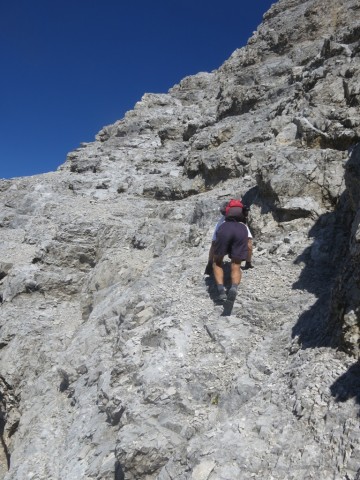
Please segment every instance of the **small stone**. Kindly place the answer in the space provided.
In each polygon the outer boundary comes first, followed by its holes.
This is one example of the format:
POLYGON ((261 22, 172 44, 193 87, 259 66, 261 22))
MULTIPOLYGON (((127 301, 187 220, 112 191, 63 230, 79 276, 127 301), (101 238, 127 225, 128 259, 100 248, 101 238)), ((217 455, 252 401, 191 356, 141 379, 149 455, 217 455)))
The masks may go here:
POLYGON ((204 461, 197 465, 194 469, 192 473, 191 479, 194 480, 208 480, 211 473, 214 469, 216 465, 217 464, 213 461, 209 460, 208 461, 204 461))

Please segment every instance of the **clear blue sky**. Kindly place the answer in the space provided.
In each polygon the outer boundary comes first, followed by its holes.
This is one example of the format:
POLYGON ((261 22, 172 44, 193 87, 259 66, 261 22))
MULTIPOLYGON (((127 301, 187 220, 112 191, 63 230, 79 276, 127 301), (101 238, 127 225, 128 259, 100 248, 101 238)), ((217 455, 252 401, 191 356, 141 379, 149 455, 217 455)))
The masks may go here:
POLYGON ((1 0, 0 5, 0 178, 30 175, 56 170, 65 160, 67 153, 83 142, 93 141, 96 134, 102 127, 122 118, 125 112, 131 109, 145 92, 164 93, 186 76, 218 68, 235 49, 243 46, 262 20, 262 16, 276 0, 180 0, 60 0, 1 0))

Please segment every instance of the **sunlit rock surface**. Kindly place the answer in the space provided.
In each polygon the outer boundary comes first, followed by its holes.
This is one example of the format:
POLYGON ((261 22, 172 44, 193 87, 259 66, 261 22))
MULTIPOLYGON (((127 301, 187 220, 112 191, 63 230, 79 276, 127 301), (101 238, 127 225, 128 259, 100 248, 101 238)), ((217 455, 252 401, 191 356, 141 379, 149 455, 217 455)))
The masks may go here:
POLYGON ((245 47, 236 51, 218 70, 186 78, 165 94, 146 94, 122 120, 103 128, 93 143, 82 144, 55 173, 0 181, 0 368, 0 476, 6 480, 36 479, 217 480, 279 479, 356 480, 360 474, 360 442, 358 420, 360 393, 359 341, 360 295, 360 192, 360 5, 358 0, 279 0, 264 16, 264 20, 245 47), (231 312, 214 303, 214 279, 203 275, 218 208, 223 199, 240 196, 251 206, 250 227, 254 235, 254 269, 244 271, 240 291, 231 312))

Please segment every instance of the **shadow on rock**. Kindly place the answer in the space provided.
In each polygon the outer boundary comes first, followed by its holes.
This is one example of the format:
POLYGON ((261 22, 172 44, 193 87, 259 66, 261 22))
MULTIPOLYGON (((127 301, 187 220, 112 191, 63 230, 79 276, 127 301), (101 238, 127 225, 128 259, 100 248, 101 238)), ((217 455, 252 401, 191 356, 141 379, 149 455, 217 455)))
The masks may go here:
POLYGON ((350 226, 348 219, 344 212, 346 205, 345 193, 339 199, 337 211, 321 215, 310 231, 309 236, 313 238, 313 243, 298 256, 294 263, 305 265, 298 280, 293 285, 293 289, 311 292, 317 299, 313 305, 301 314, 292 331, 292 337, 298 337, 301 348, 328 347, 338 347, 340 328, 339 323, 333 321, 333 293, 338 281, 339 275, 343 267, 350 226))
MULTIPOLYGON (((213 274, 205 277, 205 282, 207 289, 209 295, 214 304, 219 306, 223 305, 224 308, 221 316, 230 316, 233 308, 234 302, 227 301, 223 302, 218 300, 218 292, 215 280, 213 274)), ((224 284, 226 289, 230 288, 231 286, 230 272, 231 272, 230 266, 230 262, 224 262, 223 266, 224 272, 224 284)))
MULTIPOLYGON (((212 274, 208 276, 206 276, 205 281, 208 293, 211 299, 212 299, 215 304, 219 304, 218 299, 217 301, 218 296, 218 292, 216 284, 214 277, 212 272, 212 274)), ((223 264, 224 276, 224 282, 225 288, 230 288, 231 284, 230 275, 230 262, 224 262, 223 264)))
POLYGON ((358 332, 360 327, 357 312, 360 297, 359 280, 359 264, 360 252, 357 236, 360 229, 360 143, 349 150, 350 156, 345 168, 345 190, 337 201, 334 211, 321 216, 311 230, 309 235, 314 238, 312 246, 300 256, 296 261, 306 264, 298 280, 292 288, 306 290, 314 294, 318 299, 312 307, 301 315, 293 330, 293 337, 298 336, 303 348, 323 346, 336 347, 359 358, 358 332))
MULTIPOLYGON (((336 208, 333 212, 321 216, 311 230, 310 235, 314 239, 312 245, 299 256, 296 261, 305 265, 297 282, 293 285, 294 289, 305 290, 314 294, 317 298, 316 302, 306 311, 299 318, 293 329, 293 337, 298 337, 302 348, 329 347, 342 350, 358 358, 358 318, 356 313, 359 302, 358 283, 359 273, 359 250, 357 246, 357 233, 359 229, 360 173, 360 143, 352 152, 345 168, 345 181, 346 189, 337 202, 336 208)), ((360 404, 360 364, 359 360, 334 382, 330 389, 337 402, 344 402, 350 399, 355 399, 360 404)))
POLYGON ((348 369, 348 371, 338 378, 330 388, 331 394, 335 398, 337 402, 344 402, 350 399, 354 398, 359 405, 360 403, 360 361, 358 361, 348 369))
POLYGON ((116 461, 115 464, 114 480, 125 480, 125 476, 124 471, 122 467, 122 466, 119 461, 116 461))
POLYGON ((221 315, 222 316, 229 316, 231 315, 234 304, 234 301, 226 300, 224 303, 223 307, 223 311, 221 315))

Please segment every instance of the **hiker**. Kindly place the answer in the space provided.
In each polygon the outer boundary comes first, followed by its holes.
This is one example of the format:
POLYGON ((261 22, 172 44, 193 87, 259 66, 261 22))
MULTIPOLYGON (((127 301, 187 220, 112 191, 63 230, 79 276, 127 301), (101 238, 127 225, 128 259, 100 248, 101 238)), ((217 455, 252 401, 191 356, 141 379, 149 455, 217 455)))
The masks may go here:
POLYGON ((225 209, 224 221, 218 226, 213 247, 213 272, 218 291, 218 299, 221 301, 227 300, 234 301, 236 297, 238 287, 241 281, 242 274, 240 266, 242 261, 248 259, 248 228, 245 224, 244 207, 240 200, 230 200, 225 209), (227 295, 225 289, 224 282, 223 259, 226 254, 231 258, 231 286, 227 295))
MULTIPOLYGON (((207 275, 211 275, 213 271, 213 267, 214 247, 219 227, 225 222, 225 212, 228 202, 224 202, 220 207, 221 218, 218 221, 215 227, 210 248, 208 258, 208 262, 204 274, 207 275)), ((250 209, 244 205, 243 206, 244 218, 242 222, 246 225, 248 233, 248 254, 245 263, 244 270, 255 268, 252 263, 253 242, 253 238, 250 230, 247 224, 247 216, 250 209)))

